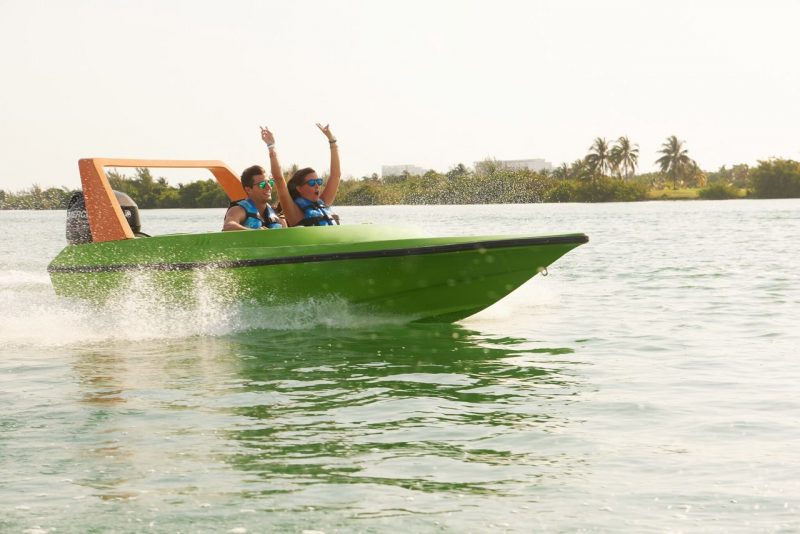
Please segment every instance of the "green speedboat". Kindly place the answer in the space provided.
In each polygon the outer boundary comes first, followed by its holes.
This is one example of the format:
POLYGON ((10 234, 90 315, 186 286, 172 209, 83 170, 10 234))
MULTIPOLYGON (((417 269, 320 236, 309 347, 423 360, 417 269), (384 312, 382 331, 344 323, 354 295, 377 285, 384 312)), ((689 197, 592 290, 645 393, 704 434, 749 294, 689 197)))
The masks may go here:
POLYGON ((86 210, 92 238, 91 242, 68 245, 47 267, 57 294, 102 301, 125 290, 126 286, 143 277, 169 299, 190 299, 199 281, 216 283, 233 300, 268 306, 282 305, 325 296, 340 299, 358 313, 393 317, 401 320, 447 322, 463 319, 495 303, 575 247, 589 240, 584 234, 548 236, 506 236, 428 237, 413 229, 379 225, 349 225, 330 227, 299 227, 273 231, 220 232, 137 237, 110 187, 92 187, 92 173, 106 183, 103 166, 210 167, 232 199, 240 194, 230 179, 220 179, 227 169, 221 162, 194 162, 81 159, 86 210), (97 214, 98 207, 118 212, 116 234, 106 227, 114 218, 111 213, 97 214), (97 225, 103 224, 103 231, 94 232, 97 225))

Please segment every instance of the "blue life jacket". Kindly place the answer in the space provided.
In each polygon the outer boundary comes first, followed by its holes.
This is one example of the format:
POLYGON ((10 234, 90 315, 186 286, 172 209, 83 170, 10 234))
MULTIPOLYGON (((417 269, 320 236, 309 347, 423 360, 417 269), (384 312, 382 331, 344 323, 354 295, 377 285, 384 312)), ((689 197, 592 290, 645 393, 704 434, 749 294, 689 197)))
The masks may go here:
POLYGON ((301 226, 331 226, 339 224, 338 218, 321 199, 317 201, 313 202, 302 197, 298 197, 293 200, 299 208, 303 211, 304 218, 296 225, 301 226))
POLYGON ((242 226, 252 229, 259 229, 264 226, 270 229, 277 229, 283 227, 276 213, 268 203, 262 215, 264 219, 259 218, 257 208, 251 199, 247 198, 242 200, 231 203, 231 207, 236 206, 242 207, 246 213, 246 218, 242 226))

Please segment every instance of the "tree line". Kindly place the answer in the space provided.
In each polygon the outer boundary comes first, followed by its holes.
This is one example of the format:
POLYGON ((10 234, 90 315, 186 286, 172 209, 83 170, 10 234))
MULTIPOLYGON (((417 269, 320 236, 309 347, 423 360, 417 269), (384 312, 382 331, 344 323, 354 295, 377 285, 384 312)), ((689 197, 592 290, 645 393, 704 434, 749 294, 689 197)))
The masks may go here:
MULTIPOLYGON (((640 157, 638 145, 623 136, 611 142, 601 137, 595 138, 584 157, 549 170, 512 169, 491 158, 478 163, 473 170, 460 163, 443 173, 432 170, 420 175, 404 174, 380 177, 376 174, 342 181, 337 198, 338 205, 413 204, 456 204, 634 201, 653 197, 653 190, 688 188, 698 188, 698 197, 711 199, 734 198, 744 194, 757 198, 800 198, 800 162, 787 159, 760 160, 754 168, 744 164, 722 167, 716 171, 705 173, 689 155, 685 142, 672 135, 662 144, 656 162, 659 172, 636 174, 640 157)), ((132 177, 112 170, 107 174, 111 187, 131 196, 141 209, 175 208, 228 207, 229 199, 213 178, 172 186, 163 177, 155 178, 149 169, 138 167, 132 177)), ((65 187, 43 189, 35 184, 30 189, 15 193, 0 190, 0 209, 63 209, 73 191, 65 187)))
MULTIPOLYGON (((149 168, 136 168, 133 177, 114 171, 107 172, 107 176, 112 189, 127 193, 142 209, 165 208, 198 208, 225 207, 229 205, 229 201, 225 193, 215 179, 206 179, 178 185, 177 187, 169 185, 164 177, 154 178, 149 168)), ((0 209, 63 209, 74 191, 65 187, 43 189, 36 184, 29 189, 18 193, 10 193, 0 189, 0 209)))
POLYGON ((737 198, 744 195, 756 198, 787 198, 800 197, 800 162, 782 159, 759 161, 757 166, 752 168, 744 164, 723 167, 713 172, 705 172, 689 154, 686 143, 673 135, 667 138, 658 151, 658 172, 636 174, 640 156, 638 145, 624 135, 611 142, 602 137, 596 137, 583 157, 549 170, 511 169, 491 158, 477 163, 473 171, 460 163, 445 173, 429 171, 422 175, 405 174, 379 178, 377 174, 343 183, 336 201, 341 204, 360 205, 383 204, 461 204, 484 203, 575 202, 633 201, 657 197, 653 193, 667 189, 690 188, 697 189, 697 197, 709 199, 737 198))

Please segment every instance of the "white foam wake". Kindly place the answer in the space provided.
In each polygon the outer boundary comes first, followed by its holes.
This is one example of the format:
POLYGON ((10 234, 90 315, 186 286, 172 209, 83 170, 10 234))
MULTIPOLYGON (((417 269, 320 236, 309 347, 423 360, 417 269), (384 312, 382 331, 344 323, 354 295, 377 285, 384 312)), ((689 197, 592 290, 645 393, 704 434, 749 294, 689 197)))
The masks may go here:
POLYGON ((404 322, 402 318, 370 315, 356 313, 342 299, 332 296, 301 300, 295 303, 277 306, 265 306, 241 301, 230 288, 234 286, 222 271, 198 271, 193 274, 192 290, 177 301, 162 292, 152 276, 147 273, 131 273, 125 285, 125 291, 100 304, 83 300, 56 297, 48 279, 34 273, 0 273, 0 343, 5 346, 31 346, 50 347, 97 343, 108 341, 136 341, 185 338, 196 336, 222 336, 255 329, 298 330, 318 326, 342 328, 360 328, 381 324, 404 322))

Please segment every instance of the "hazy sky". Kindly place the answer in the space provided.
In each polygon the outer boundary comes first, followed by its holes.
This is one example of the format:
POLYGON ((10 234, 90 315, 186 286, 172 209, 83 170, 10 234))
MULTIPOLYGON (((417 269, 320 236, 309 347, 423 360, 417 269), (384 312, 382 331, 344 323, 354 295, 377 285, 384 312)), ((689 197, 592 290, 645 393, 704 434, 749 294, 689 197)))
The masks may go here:
MULTIPOLYGON (((660 144, 671 134, 686 140, 690 155, 705 169, 772 157, 800 158, 800 1, 452 1, 437 0, 369 1, 22 1, 0 0, 0 189, 15 191, 31 186, 78 186, 77 159, 91 156, 225 160, 237 173, 248 164, 268 162, 257 125, 266 124, 275 132, 282 163, 328 169, 328 145, 313 123, 328 121, 340 141, 344 175, 361 176, 380 171, 380 165, 409 163, 444 171, 459 161, 469 165, 488 156, 504 159, 543 158, 555 164, 581 158, 597 135, 613 139, 625 134, 640 146, 642 169, 651 170, 660 144)), ((175 184, 182 176, 156 170, 175 184)))

